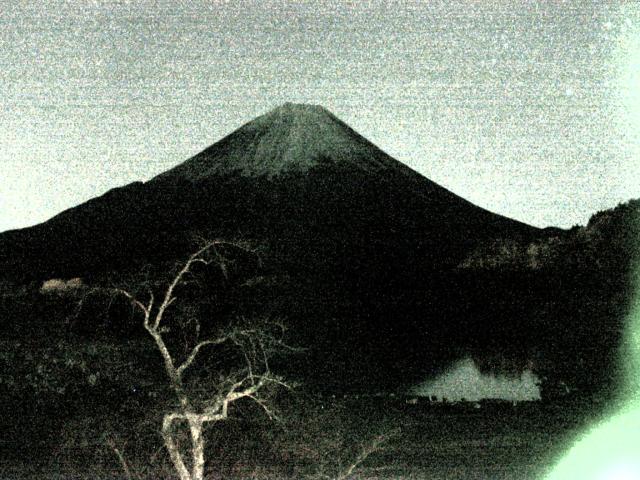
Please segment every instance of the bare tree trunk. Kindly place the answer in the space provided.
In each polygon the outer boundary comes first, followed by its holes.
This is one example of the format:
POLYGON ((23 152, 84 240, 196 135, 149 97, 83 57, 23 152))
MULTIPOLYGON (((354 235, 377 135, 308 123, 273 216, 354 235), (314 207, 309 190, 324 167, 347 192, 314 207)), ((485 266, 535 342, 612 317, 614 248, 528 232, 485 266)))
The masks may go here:
MULTIPOLYGON (((270 410, 256 395, 261 388, 268 384, 276 384, 285 385, 276 377, 271 375, 267 361, 267 354, 262 343, 262 339, 272 340, 268 333, 262 334, 253 328, 232 330, 220 337, 197 342, 183 361, 176 363, 163 338, 162 320, 166 310, 177 300, 174 291, 194 264, 201 263, 208 265, 212 262, 205 257, 206 252, 225 242, 215 241, 210 242, 189 258, 165 290, 162 301, 157 308, 153 291, 149 290, 149 299, 146 304, 137 299, 134 295, 123 289, 115 290, 131 300, 132 304, 144 314, 143 326, 153 339, 162 357, 170 385, 176 394, 181 407, 164 416, 162 428, 162 438, 180 480, 203 480, 205 464, 203 426, 205 422, 215 422, 227 419, 227 409, 230 404, 243 398, 249 398, 256 402, 271 416, 270 410), (205 347, 214 347, 228 342, 235 344, 243 353, 247 363, 240 378, 230 377, 229 381, 221 381, 226 388, 215 395, 212 405, 197 413, 194 412, 193 401, 183 382, 183 373, 193 365, 200 351, 205 347), (187 421, 191 437, 191 473, 187 467, 174 435, 175 421, 187 421), (253 374, 257 365, 262 367, 259 375, 253 374), (258 337, 256 343, 250 338, 254 335, 258 337), (242 340, 249 339, 247 348, 242 340), (252 355, 246 355, 249 348, 252 355)), ((272 339, 278 344, 277 338, 272 339)))
POLYGON ((202 433, 203 427, 203 421, 198 415, 189 416, 189 426, 191 434, 193 463, 192 470, 192 480, 203 480, 204 468, 205 461, 204 458, 204 437, 202 433))
POLYGON ((163 439, 173 464, 179 476, 180 480, 193 480, 188 470, 185 465, 178 447, 175 442, 173 436, 173 422, 176 418, 175 413, 165 415, 163 422, 162 433, 163 439))
POLYGON ((204 447, 205 443, 203 433, 204 416, 190 412, 183 414, 174 413, 165 415, 163 423, 162 434, 165 445, 168 451, 173 464, 179 476, 180 480, 204 480, 204 467, 205 463, 204 454, 204 447), (179 447, 174 440, 174 422, 178 419, 186 419, 190 431, 191 439, 191 474, 184 461, 179 447))

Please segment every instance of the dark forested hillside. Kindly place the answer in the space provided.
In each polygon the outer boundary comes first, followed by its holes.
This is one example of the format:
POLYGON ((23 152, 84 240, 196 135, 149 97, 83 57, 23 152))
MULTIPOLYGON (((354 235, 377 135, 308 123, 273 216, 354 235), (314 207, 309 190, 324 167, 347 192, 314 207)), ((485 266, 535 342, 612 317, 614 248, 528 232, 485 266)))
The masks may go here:
POLYGON ((513 314, 506 316, 511 323, 519 319, 527 328, 512 328, 512 335, 520 340, 512 342, 516 352, 521 344, 530 345, 540 372, 546 377, 572 386, 578 391, 602 390, 613 391, 618 379, 618 356, 621 337, 634 285, 632 280, 640 254, 640 200, 631 200, 612 209, 595 213, 586 225, 559 232, 532 242, 499 239, 487 242, 474 250, 459 266, 460 271, 492 280, 494 292, 500 292, 500 300, 492 302, 492 306, 503 305, 509 310, 515 308, 513 314))
MULTIPOLYGON (((142 284, 163 279, 177 261, 185 260, 202 238, 247 242, 256 252, 256 258, 242 265, 234 288, 210 273, 205 288, 192 296, 212 308, 202 313, 210 324, 249 314, 284 317, 295 340, 307 353, 284 363, 282 367, 324 388, 371 389, 404 387, 441 369, 458 357, 472 355, 487 368, 522 368, 533 365, 541 374, 585 389, 608 381, 629 293, 627 280, 638 231, 632 220, 638 209, 638 201, 595 215, 587 226, 568 230, 535 228, 481 209, 395 161, 321 107, 288 104, 255 119, 186 162, 148 182, 129 184, 63 213, 36 227, 0 234, 0 274, 8 284, 31 289, 21 306, 3 299, 5 329, 16 332, 59 324, 60 317, 44 307, 39 289, 46 280, 80 278, 84 288, 117 283, 142 284)), ((84 335, 138 335, 125 323, 137 321, 123 305, 116 309, 110 302, 80 311, 71 327, 84 335)))

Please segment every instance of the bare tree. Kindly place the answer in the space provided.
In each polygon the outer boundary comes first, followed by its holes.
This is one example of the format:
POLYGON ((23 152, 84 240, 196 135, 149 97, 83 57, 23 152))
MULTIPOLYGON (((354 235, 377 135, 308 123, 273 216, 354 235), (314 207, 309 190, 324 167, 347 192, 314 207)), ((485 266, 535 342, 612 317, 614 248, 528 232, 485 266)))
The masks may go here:
POLYGON ((283 428, 276 433, 274 441, 281 458, 290 468, 287 478, 303 478, 311 480, 347 480, 364 477, 372 472, 388 468, 388 466, 374 466, 375 457, 396 447, 392 445, 400 434, 400 428, 395 426, 395 419, 386 417, 376 419, 368 415, 363 416, 363 402, 353 403, 353 399, 330 397, 320 397, 308 392, 289 397, 295 403, 289 410, 283 420, 283 428))
POLYGON ((323 478, 334 480, 347 480, 353 477, 355 471, 360 468, 363 463, 367 460, 369 456, 382 450, 384 445, 392 438, 399 434, 399 430, 395 430, 388 433, 385 433, 375 436, 362 446, 356 457, 343 466, 335 476, 324 476, 323 478))
POLYGON ((180 359, 165 337, 168 331, 165 324, 172 306, 179 301, 177 291, 179 286, 187 283, 196 264, 216 264, 225 273, 223 259, 218 249, 231 246, 245 248, 238 244, 220 241, 210 241, 189 257, 173 277, 158 299, 149 287, 146 301, 141 300, 127 289, 115 289, 119 293, 128 298, 134 307, 142 313, 144 328, 152 338, 162 358, 165 372, 171 387, 178 401, 178 406, 164 414, 161 431, 164 444, 180 480, 203 480, 205 461, 205 440, 203 432, 205 424, 227 420, 230 405, 245 398, 256 402, 270 417, 274 414, 259 393, 266 387, 280 385, 286 386, 279 377, 273 374, 269 367, 268 358, 275 348, 285 347, 282 338, 283 326, 275 322, 269 322, 268 328, 243 323, 226 328, 217 335, 210 338, 200 339, 196 336, 193 342, 180 359), (202 391, 196 392, 188 387, 186 380, 187 374, 206 349, 211 356, 222 355, 229 351, 226 347, 235 348, 243 360, 243 366, 226 373, 202 391), (187 454, 175 438, 180 424, 187 426, 190 434, 190 447, 187 454))

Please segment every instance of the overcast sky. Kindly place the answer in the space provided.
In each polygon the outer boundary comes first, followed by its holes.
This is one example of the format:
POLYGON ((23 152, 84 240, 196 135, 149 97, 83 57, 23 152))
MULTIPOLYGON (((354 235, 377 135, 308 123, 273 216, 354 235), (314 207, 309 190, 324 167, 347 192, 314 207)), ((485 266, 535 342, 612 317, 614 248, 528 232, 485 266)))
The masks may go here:
POLYGON ((388 153, 447 188, 485 208, 539 226, 584 224, 592 213, 640 195, 640 1, 537 1, 513 0, 394 2, 292 2, 270 1, 238 2, 184 1, 24 1, 0 0, 0 231, 31 225, 119 185, 149 178, 181 162, 248 121, 286 101, 322 104, 388 153))

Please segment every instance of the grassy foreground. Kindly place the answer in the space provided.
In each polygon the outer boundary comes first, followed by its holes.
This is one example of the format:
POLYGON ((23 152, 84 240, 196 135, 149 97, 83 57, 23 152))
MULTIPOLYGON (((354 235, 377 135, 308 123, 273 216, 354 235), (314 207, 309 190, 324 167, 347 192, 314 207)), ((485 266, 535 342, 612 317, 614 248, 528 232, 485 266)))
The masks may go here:
MULTIPOLYGON (((577 403, 551 404, 538 403, 504 404, 491 403, 475 404, 408 404, 403 397, 360 397, 338 398, 327 396, 295 395, 280 402, 280 420, 270 421, 249 407, 227 422, 213 426, 207 432, 207 479, 341 478, 357 462, 349 478, 410 479, 535 479, 552 463, 575 434, 594 417, 593 409, 577 403)), ((157 432, 159 418, 151 414, 142 416, 115 417, 111 415, 69 419, 60 425, 51 425, 48 431, 31 432, 26 444, 17 440, 27 432, 6 431, 2 443, 1 478, 78 479, 127 479, 116 451, 121 451, 134 479, 175 478, 157 432)))

